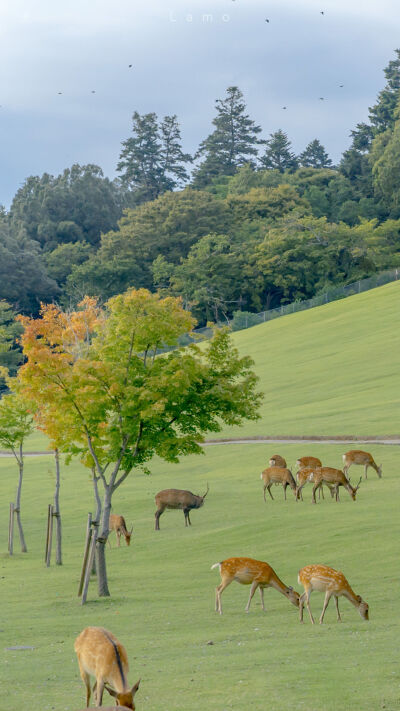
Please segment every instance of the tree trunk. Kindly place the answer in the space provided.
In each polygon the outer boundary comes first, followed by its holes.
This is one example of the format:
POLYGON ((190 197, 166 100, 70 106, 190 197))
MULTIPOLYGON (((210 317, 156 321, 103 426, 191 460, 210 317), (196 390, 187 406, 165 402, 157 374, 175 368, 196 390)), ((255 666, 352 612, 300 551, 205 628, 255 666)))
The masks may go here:
POLYGON ((97 561, 98 591, 99 596, 110 596, 108 585, 107 577, 105 548, 109 531, 109 517, 111 509, 111 500, 113 485, 109 484, 105 489, 102 516, 96 545, 97 561))
POLYGON ((27 552, 27 547, 25 541, 23 529, 21 520, 20 509, 21 495, 23 475, 23 468, 24 464, 23 459, 22 446, 20 446, 19 456, 18 460, 19 470, 19 480, 17 490, 15 506, 14 510, 16 514, 22 553, 23 552, 27 552))
POLYGON ((60 473, 59 452, 57 448, 55 450, 56 481, 54 497, 54 515, 56 519, 56 565, 62 565, 62 527, 60 510, 59 503, 60 479, 60 473))

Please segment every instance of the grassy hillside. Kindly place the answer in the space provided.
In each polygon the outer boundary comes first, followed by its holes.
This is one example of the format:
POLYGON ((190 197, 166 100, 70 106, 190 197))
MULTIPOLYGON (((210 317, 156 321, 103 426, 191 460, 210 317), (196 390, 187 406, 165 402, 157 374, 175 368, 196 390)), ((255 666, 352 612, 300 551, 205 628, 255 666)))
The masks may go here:
MULTIPOLYGON (((373 471, 361 486, 356 503, 343 491, 339 505, 329 499, 314 506, 310 503, 311 489, 305 489, 305 502, 296 504, 290 491, 286 503, 281 488, 273 487, 274 501, 263 502, 259 473, 276 446, 258 444, 208 447, 204 457, 188 457, 178 466, 155 461, 151 477, 140 474, 130 477, 117 494, 113 511, 125 514, 128 525, 133 521, 135 538, 131 547, 112 548, 108 553, 111 599, 96 600, 94 589, 89 589, 89 603, 82 608, 76 595, 87 511, 92 508, 90 481, 78 464, 63 469, 62 492, 64 566, 45 569, 43 562, 47 503, 51 500, 53 483, 52 460, 44 457, 28 460, 23 495, 23 515, 29 552, 10 559, 6 553, 7 505, 13 497, 17 472, 12 460, 0 459, 0 526, 3 544, 0 558, 2 601, 0 688, 0 708, 6 708, 11 699, 31 711, 71 711, 84 707, 84 692, 73 649, 73 640, 85 625, 96 624, 110 628, 127 647, 131 666, 130 683, 142 676, 142 685, 137 697, 137 711, 169 711, 243 709, 282 711, 306 709, 313 711, 398 709, 400 701, 400 674, 396 649, 400 631, 397 596, 399 479, 397 450, 393 447, 374 447, 375 460, 384 464, 381 481, 373 471), (213 563, 235 554, 268 560, 285 582, 299 590, 296 571, 304 564, 322 562, 344 571, 353 587, 370 605, 370 622, 364 622, 347 600, 341 603, 343 623, 337 625, 332 602, 323 626, 299 625, 297 609, 274 590, 266 591, 266 613, 262 613, 257 592, 248 615, 243 612, 250 588, 233 583, 222 595, 224 613, 221 618, 214 613, 214 589, 219 580, 218 570, 209 570, 213 563), (209 480, 210 492, 202 510, 192 512, 192 527, 185 529, 182 512, 168 512, 160 518, 161 532, 154 532, 154 493, 168 486, 186 487, 202 494, 209 480), (14 645, 32 645, 33 651, 4 651, 14 645)), ((328 464, 339 465, 342 446, 288 446, 277 448, 291 462, 306 452, 320 457, 328 464)), ((315 592, 310 600, 315 617, 321 610, 324 596, 315 592)))
POLYGON ((368 435, 399 433, 400 379, 399 355, 400 351, 400 283, 396 282, 373 290, 303 312, 287 316, 234 334, 234 339, 241 352, 252 356, 265 398, 261 413, 263 418, 255 423, 248 423, 244 427, 224 430, 226 436, 264 435, 343 434, 368 435))

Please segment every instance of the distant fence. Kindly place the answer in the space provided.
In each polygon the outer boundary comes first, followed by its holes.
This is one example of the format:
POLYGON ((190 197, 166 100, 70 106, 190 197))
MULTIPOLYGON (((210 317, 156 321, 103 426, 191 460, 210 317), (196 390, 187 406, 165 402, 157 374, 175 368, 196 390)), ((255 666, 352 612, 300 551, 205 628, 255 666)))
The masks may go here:
MULTIPOLYGON (((381 272, 370 277, 347 285, 334 287, 310 299, 302 301, 296 301, 289 304, 265 311, 257 313, 253 313, 245 311, 237 311, 232 319, 226 322, 222 322, 218 324, 219 326, 228 325, 234 331, 242 330, 283 316, 312 308, 378 287, 397 280, 400 278, 400 268, 396 268, 388 271, 381 272)), ((212 328, 205 327, 194 330, 194 334, 207 338, 212 336, 212 328)), ((196 340, 187 335, 184 339, 185 343, 196 340)))

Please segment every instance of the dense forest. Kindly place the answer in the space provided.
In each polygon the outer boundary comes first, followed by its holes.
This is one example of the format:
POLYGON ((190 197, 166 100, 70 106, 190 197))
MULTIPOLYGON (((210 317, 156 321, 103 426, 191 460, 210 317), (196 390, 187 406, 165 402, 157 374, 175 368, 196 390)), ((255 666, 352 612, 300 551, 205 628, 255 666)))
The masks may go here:
POLYGON ((36 315, 41 302, 58 301, 63 307, 74 306, 86 294, 99 296, 103 300, 132 286, 181 296, 186 308, 191 310, 200 325, 230 317, 236 311, 257 311, 318 294, 329 286, 353 281, 400 264, 400 49, 385 70, 386 84, 369 111, 369 123, 359 123, 351 133, 352 143, 335 167, 317 137, 296 156, 287 135, 279 129, 266 140, 261 139, 262 129, 249 117, 241 90, 229 86, 223 99, 217 99, 211 133, 201 142, 194 157, 183 151, 177 115, 160 118, 154 113, 132 115, 132 135, 123 141, 115 180, 108 179, 97 165, 74 165, 55 177, 49 174, 28 177, 17 192, 8 211, 0 209, 0 363, 12 368, 18 364, 19 352, 11 347, 20 329, 14 320, 15 313, 36 315))

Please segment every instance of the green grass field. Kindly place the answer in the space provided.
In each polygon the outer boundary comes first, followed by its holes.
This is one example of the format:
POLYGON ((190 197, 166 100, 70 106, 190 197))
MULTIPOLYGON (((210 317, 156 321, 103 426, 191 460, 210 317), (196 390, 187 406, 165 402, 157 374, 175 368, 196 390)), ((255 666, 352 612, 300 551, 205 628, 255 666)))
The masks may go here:
MULTIPOLYGON (((130 682, 143 678, 136 698, 138 711, 262 710, 353 711, 399 710, 400 704, 398 561, 400 475, 396 446, 368 446, 383 469, 381 481, 372 470, 362 483, 355 503, 344 490, 339 504, 327 498, 313 507, 310 486, 304 488, 304 502, 296 503, 289 489, 286 503, 281 488, 273 487, 274 501, 263 502, 260 474, 270 455, 278 451, 293 465, 297 457, 308 453, 320 457, 326 465, 339 466, 348 445, 222 445, 205 448, 205 456, 187 457, 178 465, 152 461, 150 477, 140 473, 131 475, 114 497, 114 512, 124 514, 128 525, 135 524, 133 545, 117 549, 114 536, 107 556, 111 599, 97 599, 94 582, 89 590, 89 603, 82 608, 77 595, 87 512, 93 509, 91 484, 85 470, 76 463, 62 470, 61 502, 63 519, 64 566, 46 569, 43 563, 47 507, 52 498, 54 479, 52 456, 27 459, 21 507, 29 553, 21 555, 16 538, 13 559, 7 553, 8 504, 14 497, 18 469, 12 459, 0 458, 0 527, 3 541, 0 554, 1 615, 0 628, 0 710, 13 705, 33 711, 76 711, 84 706, 85 694, 73 649, 74 639, 86 625, 103 625, 113 631, 126 646, 131 663, 130 682), (233 583, 222 595, 223 617, 214 613, 214 593, 220 574, 209 566, 225 558, 244 555, 268 561, 285 583, 302 592, 296 580, 299 568, 310 563, 325 563, 343 571, 353 587, 370 605, 370 622, 364 622, 347 600, 341 600, 342 624, 337 624, 333 601, 328 609, 323 626, 298 623, 298 611, 273 589, 266 592, 267 613, 263 613, 256 593, 249 614, 244 612, 250 588, 233 583), (186 529, 182 512, 166 512, 160 519, 161 532, 154 532, 154 494, 163 487, 182 487, 203 494, 209 481, 210 491, 202 510, 192 512, 192 527, 186 529), (33 650, 5 651, 15 645, 34 646, 33 650)), ((393 285, 234 335, 239 347, 253 355, 267 395, 261 421, 236 430, 236 434, 393 433, 398 431, 397 389, 398 285, 393 285)), ((316 618, 322 609, 323 595, 314 592, 310 603, 316 618)), ((35 435, 30 448, 44 449, 43 440, 35 435)), ((349 473, 355 481, 364 471, 353 466, 349 473)))

